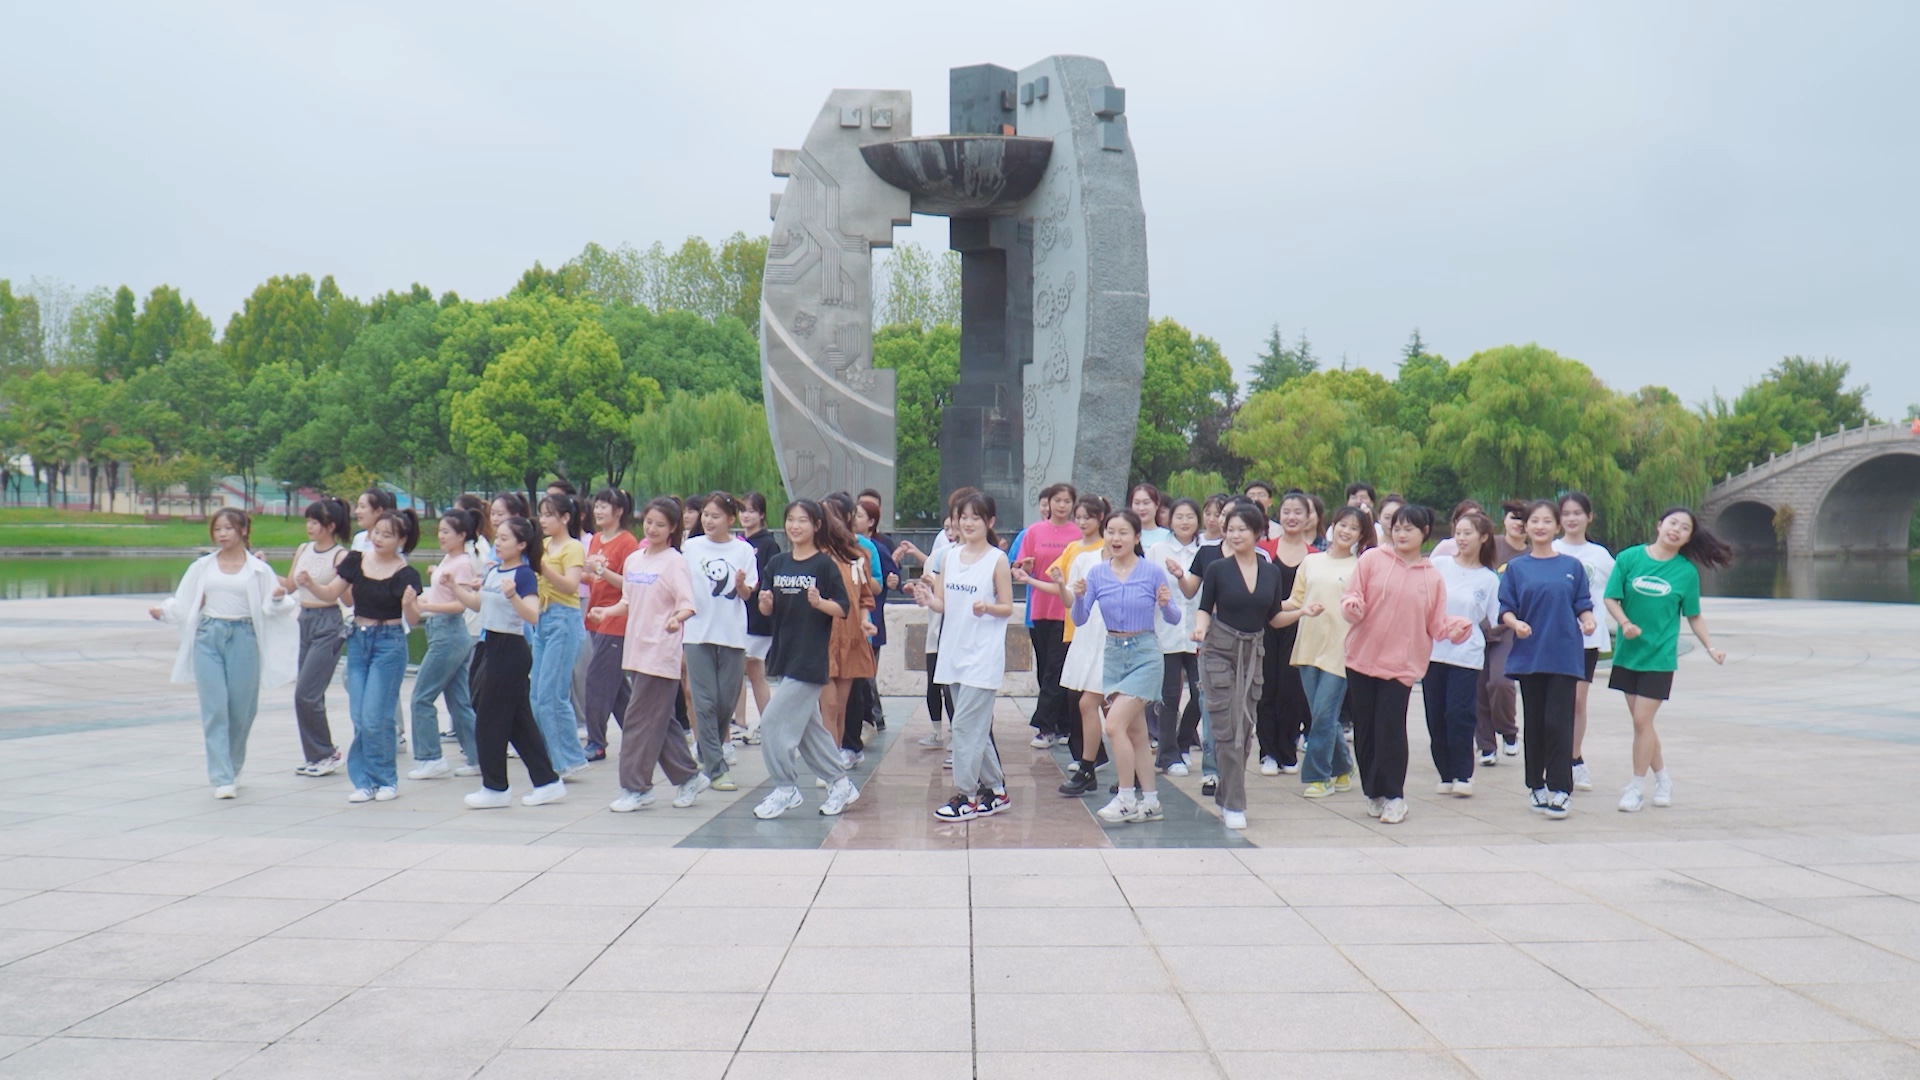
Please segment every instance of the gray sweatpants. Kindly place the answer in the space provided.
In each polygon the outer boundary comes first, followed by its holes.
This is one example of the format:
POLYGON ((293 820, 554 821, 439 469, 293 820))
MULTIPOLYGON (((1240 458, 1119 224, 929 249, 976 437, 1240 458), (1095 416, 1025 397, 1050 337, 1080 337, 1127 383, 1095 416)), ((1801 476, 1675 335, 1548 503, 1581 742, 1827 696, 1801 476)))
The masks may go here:
POLYGON ((836 745, 821 721, 819 707, 822 685, 789 678, 769 680, 772 692, 761 722, 762 756, 769 774, 777 788, 797 788, 799 781, 793 758, 796 749, 816 776, 831 784, 846 776, 836 745))
POLYGON ((331 736, 325 702, 326 693, 337 668, 339 657, 350 632, 338 606, 302 607, 299 618, 298 671, 294 694, 295 714, 305 762, 328 760, 337 750, 331 736))
POLYGON ((728 773, 723 751, 743 682, 745 654, 743 649, 709 643, 692 643, 683 645, 684 663, 691 694, 700 768, 712 780, 728 773))
POLYGON ((957 790, 971 798, 983 784, 995 790, 1004 790, 1005 780, 998 756, 991 739, 991 730, 996 691, 962 684, 950 686, 953 700, 952 738, 953 778, 957 790))

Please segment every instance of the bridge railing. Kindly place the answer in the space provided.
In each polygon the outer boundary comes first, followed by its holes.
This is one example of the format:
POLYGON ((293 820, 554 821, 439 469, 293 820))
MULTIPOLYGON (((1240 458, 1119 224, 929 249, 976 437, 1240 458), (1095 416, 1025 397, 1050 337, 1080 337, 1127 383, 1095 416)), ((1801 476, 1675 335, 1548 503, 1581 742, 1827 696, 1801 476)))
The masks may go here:
POLYGON ((1912 440, 1918 437, 1908 421, 1866 423, 1856 428, 1838 427, 1835 432, 1823 434, 1808 443, 1795 443, 1786 454, 1772 454, 1766 462, 1752 463, 1741 473, 1728 473, 1707 492, 1708 498, 1770 478, 1805 461, 1848 446, 1912 440))

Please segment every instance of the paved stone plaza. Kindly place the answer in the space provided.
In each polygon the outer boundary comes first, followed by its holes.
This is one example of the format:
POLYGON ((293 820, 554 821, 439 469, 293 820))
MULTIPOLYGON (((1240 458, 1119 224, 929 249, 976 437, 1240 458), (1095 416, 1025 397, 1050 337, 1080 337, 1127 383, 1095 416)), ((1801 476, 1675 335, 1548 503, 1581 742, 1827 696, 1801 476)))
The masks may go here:
MULTIPOLYGON (((404 781, 395 802, 348 806, 344 777, 299 778, 288 687, 267 696, 236 802, 209 799, 191 688, 166 685, 175 632, 147 621, 141 597, 0 604, 0 663, 10 691, 0 709, 0 1077, 768 1077, 1404 1077, 1916 1077, 1920 1066, 1920 607, 1710 599, 1707 610, 1728 666, 1687 655, 1663 723, 1677 805, 1630 815, 1614 811, 1628 744, 1619 695, 1596 690, 1586 754, 1598 784, 1561 823, 1525 811, 1517 758, 1480 773, 1472 800, 1435 796, 1423 725, 1414 722, 1409 821, 1388 827, 1366 818, 1358 791, 1314 804, 1298 797, 1298 777, 1252 777, 1247 833, 1224 831, 1192 779, 1167 781, 1168 822, 1105 828, 1084 802, 1054 795, 1062 761, 1027 747, 1021 702, 1004 701, 997 732, 1016 807, 989 822, 941 827, 928 814, 946 783, 915 698, 889 699, 890 726, 859 772, 865 796, 837 822, 804 811, 767 824, 748 815, 764 780, 756 748, 743 748, 736 794, 706 793, 696 807, 611 815, 612 770, 596 766, 558 805, 472 813, 459 805, 472 780, 404 781)), ((335 689, 335 737, 348 733, 344 693, 335 689)))

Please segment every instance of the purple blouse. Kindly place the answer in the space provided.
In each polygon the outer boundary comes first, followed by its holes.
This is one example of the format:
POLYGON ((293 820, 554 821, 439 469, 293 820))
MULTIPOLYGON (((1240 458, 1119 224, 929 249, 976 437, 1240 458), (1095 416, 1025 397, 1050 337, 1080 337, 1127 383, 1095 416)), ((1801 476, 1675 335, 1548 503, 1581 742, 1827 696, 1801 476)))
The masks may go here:
POLYGON ((1108 562, 1102 562, 1086 575, 1086 593, 1074 599, 1071 613, 1075 625, 1082 625, 1090 618, 1095 602, 1099 606, 1107 632, 1125 634, 1151 630, 1156 606, 1167 623, 1177 625, 1181 620, 1181 609, 1170 597, 1166 605, 1156 605, 1155 596, 1161 586, 1170 586, 1164 570, 1141 557, 1125 579, 1117 578, 1108 562))

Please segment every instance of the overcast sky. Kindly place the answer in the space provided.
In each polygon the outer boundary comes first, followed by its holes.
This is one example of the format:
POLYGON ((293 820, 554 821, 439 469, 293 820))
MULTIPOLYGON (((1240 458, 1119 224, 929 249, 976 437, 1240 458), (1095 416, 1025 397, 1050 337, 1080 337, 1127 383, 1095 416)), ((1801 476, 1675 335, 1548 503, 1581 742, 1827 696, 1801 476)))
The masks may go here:
MULTIPOLYGON (((0 278, 54 277, 78 286, 175 284, 222 325, 255 284, 276 273, 332 274, 359 296, 418 282, 471 297, 498 296, 536 259, 556 265, 585 246, 765 232, 771 148, 798 145, 827 91, 839 85, 911 89, 919 135, 946 130, 946 69, 986 61, 1016 68, 1058 51, 1100 56, 1125 89, 1147 213, 1153 311, 1217 339, 1244 374, 1274 322, 1290 337, 1305 327, 1319 355, 1389 372, 1411 328, 1453 360, 1501 343, 1536 341, 1587 363, 1618 389, 1660 381, 1691 401, 1737 390, 1787 353, 1845 358, 1883 416, 1920 400, 1920 213, 1917 209, 1920 4, 1878 3, 1207 3, 989 4, 969 19, 948 3, 439 4, 8 4, 0 14, 0 278)), ((944 221, 925 218, 896 237, 937 248, 947 240, 944 221)))

